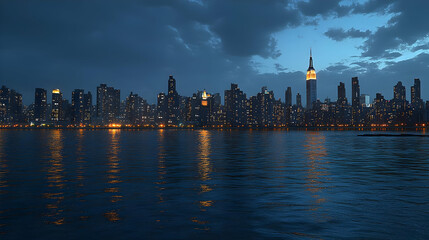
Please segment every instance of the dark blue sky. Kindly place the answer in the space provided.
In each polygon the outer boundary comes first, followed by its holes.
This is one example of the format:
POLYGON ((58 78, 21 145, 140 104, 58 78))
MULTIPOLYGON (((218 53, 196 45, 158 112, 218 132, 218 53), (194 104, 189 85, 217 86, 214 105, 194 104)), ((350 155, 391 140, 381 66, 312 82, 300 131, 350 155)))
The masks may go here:
POLYGON ((205 88, 209 92, 223 92, 233 81, 249 95, 255 95, 264 84, 274 90, 276 98, 284 98, 284 92, 287 86, 291 86, 294 95, 298 92, 305 96, 305 71, 308 66, 309 48, 313 49, 314 63, 318 76, 318 97, 323 101, 327 96, 335 101, 338 82, 346 82, 347 97, 351 96, 351 76, 358 76, 361 82, 361 93, 368 93, 373 98, 376 92, 381 92, 388 98, 392 98, 393 86, 399 80, 407 86, 407 99, 414 77, 422 80, 422 96, 429 101, 429 14, 429 0, 369 0, 365 1, 315 0, 306 1, 290 0, 209 0, 83 1, 11 1, 5 0, 0 2, 0 83, 23 93, 25 103, 29 105, 34 99, 34 88, 41 87, 50 90, 60 88, 68 99, 73 89, 80 88, 94 92, 97 84, 104 83, 121 89, 122 99, 132 91, 155 103, 157 93, 166 91, 168 75, 172 74, 176 77, 178 90, 181 95, 189 95, 205 88))

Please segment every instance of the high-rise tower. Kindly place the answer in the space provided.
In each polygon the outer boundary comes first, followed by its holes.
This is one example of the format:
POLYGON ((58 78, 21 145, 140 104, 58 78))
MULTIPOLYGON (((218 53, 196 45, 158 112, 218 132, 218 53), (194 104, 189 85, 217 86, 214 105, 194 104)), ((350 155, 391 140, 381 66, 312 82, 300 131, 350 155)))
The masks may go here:
POLYGON ((316 74, 315 70, 313 66, 313 62, 311 48, 310 50, 310 54, 309 67, 307 71, 306 80, 306 84, 307 104, 307 108, 310 109, 313 107, 313 103, 316 102, 317 98, 317 83, 316 74))

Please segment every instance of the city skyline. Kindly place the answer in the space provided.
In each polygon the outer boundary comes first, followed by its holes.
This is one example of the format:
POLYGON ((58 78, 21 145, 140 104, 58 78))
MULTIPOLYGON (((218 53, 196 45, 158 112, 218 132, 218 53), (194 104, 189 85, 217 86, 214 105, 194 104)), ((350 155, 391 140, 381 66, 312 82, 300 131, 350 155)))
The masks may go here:
MULTIPOLYGON (((377 92, 384 92, 387 99, 393 97, 390 87, 401 81, 407 86, 413 85, 413 78, 427 79, 429 75, 429 58, 427 18, 425 11, 429 3, 421 0, 408 2, 403 0, 385 1, 332 0, 322 5, 317 1, 297 1, 277 0, 263 3, 258 1, 211 1, 207 0, 187 1, 146 1, 136 4, 105 1, 101 4, 94 2, 76 2, 72 4, 62 2, 50 3, 39 1, 25 2, 1 1, 0 70, 1 84, 20 91, 23 95, 25 105, 33 101, 29 97, 37 87, 46 89, 55 88, 61 89, 67 99, 71 99, 71 93, 75 88, 95 91, 94 87, 101 83, 143 96, 151 102, 159 92, 164 91, 163 78, 170 73, 182 81, 177 90, 188 97, 199 88, 221 93, 232 82, 239 84, 243 91, 251 95, 257 94, 261 86, 266 86, 278 96, 283 96, 283 89, 289 86, 303 95, 306 89, 304 80, 309 48, 313 48, 319 78, 318 99, 335 98, 337 82, 345 82, 346 89, 351 89, 351 83, 346 80, 358 75, 364 93, 374 97, 377 92)), ((429 98, 428 86, 422 85, 422 98, 429 98)))

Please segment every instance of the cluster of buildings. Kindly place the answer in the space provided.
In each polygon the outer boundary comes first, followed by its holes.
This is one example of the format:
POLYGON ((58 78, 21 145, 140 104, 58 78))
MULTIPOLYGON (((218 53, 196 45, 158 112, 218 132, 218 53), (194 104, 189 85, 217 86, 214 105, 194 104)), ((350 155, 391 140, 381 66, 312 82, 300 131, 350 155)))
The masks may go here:
POLYGON ((35 89, 34 103, 25 107, 22 102, 22 95, 15 91, 4 86, 0 90, 0 126, 5 127, 49 126, 72 127, 118 127, 122 126, 137 127, 213 127, 217 128, 240 127, 375 127, 400 126, 427 126, 429 119, 429 101, 424 102, 421 98, 421 83, 419 79, 414 79, 414 84, 411 88, 411 102, 406 101, 406 90, 400 81, 394 87, 394 97, 390 100, 385 99, 381 93, 377 93, 372 103, 369 95, 360 93, 359 81, 357 77, 352 77, 352 93, 350 101, 346 97, 346 91, 344 82, 339 82, 337 102, 327 99, 322 102, 317 97, 317 80, 312 57, 310 51, 310 61, 306 76, 306 107, 303 106, 301 95, 296 93, 296 103, 292 105, 292 90, 289 86, 285 92, 285 101, 274 98, 274 93, 265 87, 255 96, 248 97, 236 84, 231 84, 231 89, 225 90, 223 106, 220 93, 211 94, 205 91, 199 91, 190 97, 180 96, 176 89, 176 81, 173 76, 169 76, 168 83, 168 93, 158 93, 156 104, 150 104, 139 95, 131 92, 122 102, 120 90, 103 84, 98 85, 94 104, 92 93, 79 89, 74 90, 70 101, 63 98, 62 92, 58 89, 53 90, 49 102, 47 90, 40 88, 35 89))

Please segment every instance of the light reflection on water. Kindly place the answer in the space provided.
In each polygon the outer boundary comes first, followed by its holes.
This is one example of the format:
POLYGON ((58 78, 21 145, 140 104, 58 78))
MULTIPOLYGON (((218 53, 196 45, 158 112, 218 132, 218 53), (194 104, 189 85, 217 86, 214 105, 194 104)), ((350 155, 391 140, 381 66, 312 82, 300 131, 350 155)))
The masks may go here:
POLYGON ((47 191, 43 195, 44 198, 47 199, 46 208, 46 212, 47 222, 52 224, 59 225, 64 224, 65 218, 63 214, 62 202, 63 202, 65 197, 64 190, 65 184, 64 177, 63 152, 63 135, 62 130, 52 130, 47 143, 49 150, 45 169, 47 182, 48 186, 47 191))
POLYGON ((346 238, 401 239, 405 238, 428 239, 427 227, 429 210, 429 138, 358 138, 356 132, 242 131, 182 130, 130 131, 119 130, 75 131, 64 130, 33 131, 0 130, 0 234, 0 238, 59 239, 66 233, 72 238, 110 238, 128 239, 148 237, 166 239, 260 239, 269 238, 292 239, 331 239, 346 238), (27 231, 22 231, 22 226, 30 226, 27 231))
POLYGON ((309 132, 306 136, 306 142, 304 146, 306 150, 307 160, 307 164, 306 189, 311 195, 314 200, 310 206, 309 210, 315 212, 317 215, 317 221, 322 221, 327 218, 326 213, 322 212, 322 204, 326 202, 326 198, 322 196, 325 189, 324 184, 327 181, 329 181, 329 174, 325 166, 330 163, 324 158, 327 156, 325 145, 325 137, 322 132, 309 132))
POLYGON ((110 140, 110 144, 107 157, 107 163, 108 169, 106 173, 107 177, 107 185, 108 187, 104 189, 105 192, 110 194, 110 201, 112 204, 112 208, 103 215, 110 221, 115 222, 121 220, 119 214, 119 210, 117 208, 115 203, 121 200, 123 196, 120 194, 120 190, 117 184, 121 183, 120 174, 120 160, 118 156, 120 149, 119 140, 120 134, 120 130, 116 129, 109 129, 110 140))

